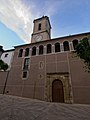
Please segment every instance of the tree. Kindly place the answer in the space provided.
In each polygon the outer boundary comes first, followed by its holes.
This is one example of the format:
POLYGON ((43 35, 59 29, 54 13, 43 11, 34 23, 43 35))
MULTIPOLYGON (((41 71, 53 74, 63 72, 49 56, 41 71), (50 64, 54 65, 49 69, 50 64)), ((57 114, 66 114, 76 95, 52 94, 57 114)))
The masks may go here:
POLYGON ((90 72, 90 43, 89 45, 90 41, 89 43, 90 39, 89 38, 85 38, 81 40, 80 41, 77 45, 75 50, 75 54, 76 53, 79 58, 80 56, 80 60, 81 59, 84 61, 86 69, 88 69, 88 72, 90 72))
POLYGON ((0 60, 0 70, 2 70, 6 71, 8 68, 9 67, 7 63, 4 63, 4 61, 0 60))

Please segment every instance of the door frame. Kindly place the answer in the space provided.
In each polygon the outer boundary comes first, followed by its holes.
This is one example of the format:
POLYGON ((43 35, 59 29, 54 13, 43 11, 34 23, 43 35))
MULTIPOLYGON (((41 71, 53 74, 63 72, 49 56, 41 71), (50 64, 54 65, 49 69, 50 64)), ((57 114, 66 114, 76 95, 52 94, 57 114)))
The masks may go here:
POLYGON ((69 73, 67 72, 63 73, 47 73, 47 77, 45 83, 45 88, 44 97, 45 101, 52 102, 52 84, 55 79, 57 79, 61 80, 61 81, 63 84, 64 98, 64 103, 73 103, 73 99, 72 88, 71 81, 69 79, 69 73))

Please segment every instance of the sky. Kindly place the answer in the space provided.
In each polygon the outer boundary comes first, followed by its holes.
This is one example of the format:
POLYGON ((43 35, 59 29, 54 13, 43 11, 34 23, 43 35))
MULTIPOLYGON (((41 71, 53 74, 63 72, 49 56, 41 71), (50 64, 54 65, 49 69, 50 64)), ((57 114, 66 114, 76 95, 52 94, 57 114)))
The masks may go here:
POLYGON ((90 0, 0 0, 0 45, 2 45, 5 50, 14 48, 14 46, 22 45, 23 44, 30 43, 31 41, 31 35, 33 31, 33 20, 39 18, 43 16, 47 16, 49 17, 52 28, 51 33, 51 38, 55 38, 64 36, 76 34, 81 33, 90 32, 90 0))

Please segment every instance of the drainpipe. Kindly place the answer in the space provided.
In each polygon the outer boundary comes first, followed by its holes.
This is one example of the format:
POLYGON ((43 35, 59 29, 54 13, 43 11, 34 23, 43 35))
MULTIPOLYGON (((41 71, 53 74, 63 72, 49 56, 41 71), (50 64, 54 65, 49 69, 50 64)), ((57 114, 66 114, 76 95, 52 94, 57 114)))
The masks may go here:
POLYGON ((34 83, 34 88, 33 99, 35 99, 35 95, 36 89, 36 79, 34 83))
POLYGON ((7 71, 7 74, 4 86, 3 93, 4 95, 5 93, 5 91, 6 87, 9 74, 9 71, 7 71))

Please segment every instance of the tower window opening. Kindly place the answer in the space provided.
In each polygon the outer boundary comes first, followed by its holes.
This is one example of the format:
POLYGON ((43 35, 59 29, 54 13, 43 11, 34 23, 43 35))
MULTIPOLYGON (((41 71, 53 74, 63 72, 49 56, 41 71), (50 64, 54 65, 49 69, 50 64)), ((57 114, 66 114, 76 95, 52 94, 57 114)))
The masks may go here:
POLYGON ((38 28, 38 30, 41 30, 41 23, 39 23, 38 28))

